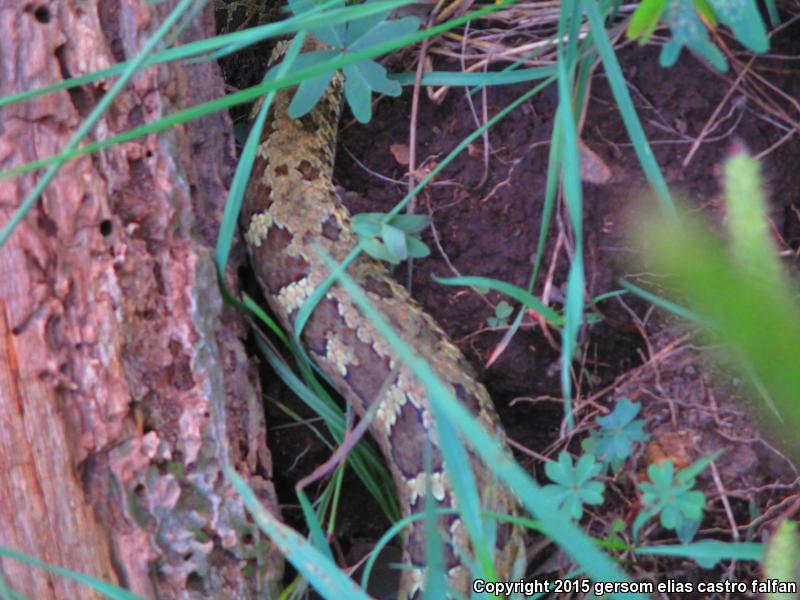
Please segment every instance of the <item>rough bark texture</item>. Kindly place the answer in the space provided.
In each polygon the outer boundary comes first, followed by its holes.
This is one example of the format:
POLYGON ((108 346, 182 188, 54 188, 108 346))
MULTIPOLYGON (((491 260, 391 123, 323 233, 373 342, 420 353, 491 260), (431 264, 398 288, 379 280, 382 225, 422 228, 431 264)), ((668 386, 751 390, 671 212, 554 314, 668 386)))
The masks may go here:
MULTIPOLYGON (((243 328, 236 315, 222 304, 212 260, 212 248, 234 159, 228 117, 218 115, 68 162, 0 252, 0 523, 0 545, 119 584, 145 597, 266 597, 280 572, 280 560, 248 519, 237 494, 225 480, 222 465, 231 463, 272 510, 275 506, 260 398, 240 340, 243 328)), ((175 3, 152 4, 146 0, 0 0, 0 94, 4 95, 49 84, 106 67, 134 56, 175 3)), ((112 83, 105 81, 7 106, 0 113, 0 171, 59 152, 112 83)), ((110 136, 223 93, 216 66, 208 64, 152 67, 137 75, 93 131, 94 138, 110 136)), ((93 597, 87 587, 9 559, 0 560, 0 572, 17 591, 36 599, 93 597)), ((36 174, 0 180, 0 225, 5 223, 36 181, 36 174)), ((182 32, 183 39, 196 39, 213 33, 212 13, 207 7, 182 32)))

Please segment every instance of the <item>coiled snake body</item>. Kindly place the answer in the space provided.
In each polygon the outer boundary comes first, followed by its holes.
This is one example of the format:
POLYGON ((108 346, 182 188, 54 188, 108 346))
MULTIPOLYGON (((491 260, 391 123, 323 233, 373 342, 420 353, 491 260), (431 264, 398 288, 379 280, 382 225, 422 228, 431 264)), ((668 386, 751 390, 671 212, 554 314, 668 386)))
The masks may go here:
MULTIPOLYGON (((286 116, 291 94, 285 90, 276 95, 260 144, 243 211, 245 238, 257 277, 272 310, 289 331, 299 308, 330 273, 319 254, 321 248, 340 263, 358 242, 350 229, 350 218, 331 182, 341 101, 341 80, 337 78, 310 114, 296 121, 286 116)), ((432 491, 439 507, 453 507, 455 501, 444 469, 424 388, 401 362, 343 289, 334 285, 316 307, 303 332, 303 343, 312 357, 360 416, 375 402, 381 403, 369 428, 388 462, 405 516, 424 509, 426 478, 423 456, 427 438, 433 445, 432 491)), ((349 276, 364 289, 370 301, 408 344, 431 365, 438 376, 495 436, 504 437, 501 426, 484 386, 478 382, 460 350, 389 274, 382 264, 362 254, 348 269, 349 276)), ((447 541, 445 557, 448 581, 453 590, 467 596, 471 586, 467 561, 474 557, 461 518, 453 515, 440 519, 447 541)), ((423 523, 407 528, 404 545, 404 561, 415 567, 402 572, 400 596, 416 597, 424 583, 425 547, 423 523)), ((508 579, 525 555, 521 533, 516 527, 499 524, 494 552, 499 579, 508 579)), ((485 466, 473 457, 471 461, 484 510, 514 514, 517 502, 492 480, 485 466)))

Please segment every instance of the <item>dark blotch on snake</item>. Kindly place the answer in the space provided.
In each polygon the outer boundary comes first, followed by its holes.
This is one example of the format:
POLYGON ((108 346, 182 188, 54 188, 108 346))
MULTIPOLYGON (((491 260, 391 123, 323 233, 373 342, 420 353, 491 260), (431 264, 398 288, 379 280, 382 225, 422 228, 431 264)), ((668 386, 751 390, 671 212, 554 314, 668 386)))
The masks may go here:
MULTIPOLYGON (((407 478, 412 478, 419 473, 420 457, 423 453, 427 437, 420 410, 413 405, 409 399, 401 407, 392 431, 393 442, 392 447, 392 456, 400 472, 407 478)), ((439 453, 435 452, 433 457, 432 470, 437 471, 442 469, 441 459, 439 453)))
POLYGON ((372 276, 368 276, 363 283, 364 290, 377 296, 384 299, 388 299, 393 297, 392 289, 390 285, 385 281, 372 276))
POLYGON ((341 228, 337 220, 332 215, 322 223, 321 230, 323 236, 327 239, 333 241, 338 241, 340 238, 341 228))
POLYGON ((251 248, 251 253, 257 256, 257 260, 253 260, 254 268, 259 277, 268 287, 271 294, 278 294, 284 287, 301 280, 307 275, 310 265, 303 257, 290 255, 282 251, 291 243, 293 236, 284 228, 274 225, 267 229, 266 239, 262 239, 261 245, 257 248, 251 248), (265 268, 266 261, 271 261, 271 268, 265 268))
POLYGON ((309 181, 314 181, 320 177, 320 169, 312 164, 309 160, 304 159, 298 164, 298 169, 302 175, 304 180, 309 181))

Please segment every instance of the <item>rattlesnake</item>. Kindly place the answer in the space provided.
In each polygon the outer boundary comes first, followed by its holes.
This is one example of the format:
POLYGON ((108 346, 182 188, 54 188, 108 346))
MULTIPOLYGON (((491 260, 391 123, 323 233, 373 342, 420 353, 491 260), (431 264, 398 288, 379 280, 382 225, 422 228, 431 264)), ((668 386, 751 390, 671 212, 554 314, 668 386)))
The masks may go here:
MULTIPOLYGON (((291 93, 286 90, 276 94, 258 150, 241 217, 252 265, 269 305, 284 327, 291 331, 299 308, 330 273, 319 250, 341 262, 358 242, 350 227, 350 217, 342 204, 332 182, 335 147, 341 104, 342 79, 338 75, 311 113, 296 121, 286 115, 291 93)), ((426 491, 424 452, 428 439, 432 447, 431 489, 439 507, 453 507, 455 502, 443 464, 424 388, 398 359, 369 320, 364 317, 344 290, 334 285, 316 307, 301 336, 309 354, 360 416, 365 414, 375 400, 381 403, 369 428, 385 457, 397 487, 404 516, 423 510, 426 491)), ((348 274, 366 293, 369 299, 402 338, 431 365, 436 374, 494 435, 504 441, 504 433, 485 387, 478 382, 464 356, 441 329, 391 277, 382 263, 363 255, 348 268, 348 274)), ((448 581, 453 590, 466 597, 471 589, 468 562, 473 556, 461 517, 450 515, 439 521, 448 539, 444 554, 448 581)), ((404 561, 414 567, 403 571, 398 595, 417 598, 424 583, 425 545, 423 522, 419 521, 405 532, 404 561)), ((496 573, 501 580, 512 577, 525 557, 521 531, 517 526, 498 524, 494 554, 496 573)), ((492 479, 488 470, 472 455, 470 459, 484 510, 514 515, 518 502, 492 479)))

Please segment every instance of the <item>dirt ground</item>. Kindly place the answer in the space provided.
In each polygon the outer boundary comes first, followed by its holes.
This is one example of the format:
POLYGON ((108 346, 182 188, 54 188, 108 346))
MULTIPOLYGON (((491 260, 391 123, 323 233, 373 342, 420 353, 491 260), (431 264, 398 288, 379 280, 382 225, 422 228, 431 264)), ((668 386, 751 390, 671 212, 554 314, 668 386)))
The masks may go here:
MULTIPOLYGON (((557 98, 556 89, 547 89, 511 114, 489 133, 488 164, 481 139, 455 160, 419 198, 417 211, 431 214, 437 238, 427 231, 422 238, 432 249, 432 257, 414 263, 413 293, 479 369, 515 447, 549 455, 566 447, 579 452, 578 442, 562 436, 558 352, 534 322, 523 327, 496 362, 486 369, 486 359, 505 333, 486 326, 501 295, 439 285, 430 276, 481 275, 526 287, 538 239, 545 183, 548 146, 557 98)), ((700 536, 761 541, 776 518, 797 509, 800 478, 794 465, 755 429, 742 401, 742 382, 706 361, 688 330, 629 295, 600 302, 601 323, 584 328, 578 419, 582 427, 622 395, 643 403, 643 414, 653 440, 631 471, 642 470, 653 452, 691 461, 719 448, 727 450, 712 472, 700 479, 710 503, 700 536)), ((768 186, 776 235, 787 254, 800 252, 800 135, 775 146, 789 130, 763 108, 767 98, 797 121, 800 117, 800 27, 794 25, 774 38, 772 54, 757 60, 752 70, 774 87, 758 84, 766 93, 761 101, 737 88, 713 116, 731 87, 732 75, 718 75, 685 52, 673 69, 658 66, 658 49, 630 46, 618 52, 629 88, 657 159, 670 183, 692 206, 718 218, 722 217, 718 168, 734 138, 756 153, 764 152, 763 169, 768 186), (683 161, 709 120, 718 122, 686 166, 683 161)), ((584 185, 585 255, 589 298, 618 289, 618 278, 635 273, 634 253, 625 236, 632 218, 654 200, 643 194, 641 171, 600 66, 595 73, 582 140, 607 169, 608 182, 584 185)), ((360 126, 344 115, 335 176, 351 212, 388 211, 407 191, 407 167, 397 160, 403 145, 408 145, 411 92, 397 99, 382 98, 369 125, 360 126)), ((270 438, 286 520, 299 526, 301 516, 294 499, 293 483, 327 458, 327 452, 306 428, 290 422, 275 407, 269 408, 270 438)), ((463 89, 453 88, 438 105, 422 94, 417 131, 417 163, 429 169, 477 126, 463 89)), ((372 507, 353 476, 336 538, 342 555, 354 560, 388 527, 376 505, 372 507)), ((542 295, 547 280, 550 301, 557 308, 566 277, 568 237, 556 242, 561 226, 553 224, 535 294, 542 295)), ((619 483, 600 512, 591 515, 590 529, 599 534, 615 515, 632 521, 636 491, 631 483, 619 483)), ((647 578, 659 573, 694 580, 713 577, 686 562, 659 563, 651 560, 627 566, 647 578)), ((490 117, 527 89, 522 85, 489 89, 486 106, 490 117)), ((266 391, 305 415, 305 410, 274 383, 266 391)), ((532 472, 541 469, 541 463, 523 450, 517 456, 532 472)), ((541 553, 537 562, 558 569, 558 555, 541 553)), ((481 96, 474 96, 476 114, 482 114, 481 96)), ((436 69, 455 69, 456 65, 438 62, 436 69)), ((405 280, 405 268, 397 270, 398 279, 405 280)))

